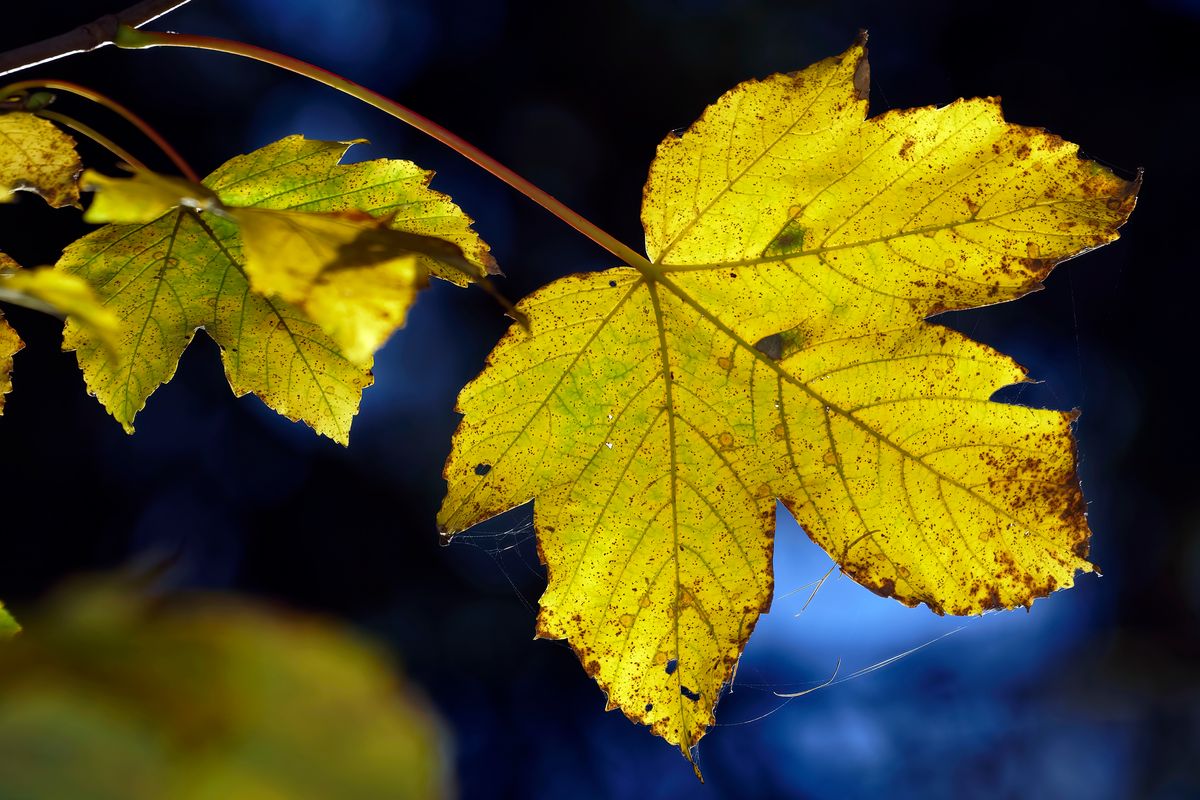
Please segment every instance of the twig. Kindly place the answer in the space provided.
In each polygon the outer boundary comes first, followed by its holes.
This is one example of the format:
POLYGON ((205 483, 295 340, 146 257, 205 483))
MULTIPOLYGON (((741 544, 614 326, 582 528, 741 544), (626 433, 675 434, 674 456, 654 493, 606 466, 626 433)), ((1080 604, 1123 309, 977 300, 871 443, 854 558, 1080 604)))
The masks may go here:
POLYGON ((77 53, 89 51, 113 43, 120 26, 140 27, 186 4, 191 0, 143 0, 116 14, 108 15, 63 34, 0 54, 0 76, 31 67, 77 53))

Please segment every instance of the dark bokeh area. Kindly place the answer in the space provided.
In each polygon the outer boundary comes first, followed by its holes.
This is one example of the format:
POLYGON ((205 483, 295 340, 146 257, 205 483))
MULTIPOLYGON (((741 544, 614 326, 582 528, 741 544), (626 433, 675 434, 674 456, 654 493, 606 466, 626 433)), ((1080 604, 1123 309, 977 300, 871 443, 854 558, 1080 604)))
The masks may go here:
MULTIPOLYGON (((1200 3, 1190 0, 1079 3, 793 2, 629 2, 558 4, 488 0, 196 0, 156 26, 241 39, 314 61, 402 101, 478 145, 629 244, 640 245, 640 190, 657 143, 742 79, 801 68, 847 47, 860 27, 871 29, 872 112, 1000 94, 1009 120, 1049 128, 1124 175, 1146 168, 1142 199, 1120 242, 1058 267, 1043 291, 1017 302, 940 318, 1015 357, 1043 382, 1006 393, 1006 400, 1083 411, 1077 429, 1096 560, 1105 570, 1025 611, 951 620, 879 598, 846 579, 832 579, 804 606, 829 561, 788 518, 778 531, 776 603, 752 638, 714 728, 699 747, 704 786, 675 750, 612 711, 565 644, 532 641, 536 599, 543 585, 526 506, 439 548, 434 522, 459 388, 476 373, 508 321, 484 294, 439 284, 420 298, 407 327, 383 349, 346 450, 227 390, 215 345, 197 336, 171 383, 157 391, 128 437, 86 393, 72 355, 60 353, 59 324, 31 312, 4 309, 29 346, 16 360, 15 386, 0 422, 0 594, 19 616, 69 573, 163 562, 167 586, 232 590, 347 620, 380 637, 432 700, 456 739, 457 779, 464 798, 646 797, 1183 798, 1200 796, 1200 433, 1189 417, 1196 346, 1195 186, 1200 3), (788 702, 775 695, 825 682, 840 662, 839 679, 908 652, 905 658, 788 702)), ((127 53, 108 48, 22 73, 84 82, 135 108, 163 131, 201 172, 290 133, 341 140, 367 137, 354 158, 404 157, 439 172, 434 184, 472 214, 508 276, 499 285, 513 299, 570 272, 613 266, 614 260, 542 210, 435 142, 331 90, 233 56, 163 49, 127 53)), ((52 212, 32 198, 0 210, 0 247, 26 266, 50 262, 86 227, 73 210, 52 212)), ((0 51, 54 34, 117 9, 123 0, 7 2, 0 51)), ((165 171, 170 165, 130 128, 101 109, 65 98, 61 105, 165 171)), ((85 161, 108 168, 113 158, 85 142, 85 161)))

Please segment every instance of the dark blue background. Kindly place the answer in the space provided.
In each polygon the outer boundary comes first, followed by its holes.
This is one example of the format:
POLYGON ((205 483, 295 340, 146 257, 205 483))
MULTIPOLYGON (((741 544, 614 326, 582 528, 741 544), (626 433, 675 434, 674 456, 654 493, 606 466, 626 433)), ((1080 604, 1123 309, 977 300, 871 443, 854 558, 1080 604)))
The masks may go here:
MULTIPOLYGON (((1057 268, 1044 291, 1016 303, 941 318, 1014 356, 1045 382, 1004 396, 1031 404, 1084 410, 1078 428, 1095 559, 1106 571, 1025 611, 948 620, 877 597, 844 578, 830 580, 802 614, 808 588, 830 565, 790 519, 781 522, 776 559, 778 597, 747 648, 734 687, 700 749, 703 787, 676 751, 604 707, 603 697, 563 644, 532 641, 535 600, 543 584, 525 507, 439 548, 434 523, 457 391, 477 370, 507 322, 484 295, 439 284, 423 296, 405 329, 381 352, 347 451, 227 391, 214 345, 198 336, 173 382, 153 395, 130 438, 89 397, 52 321, 15 309, 9 315, 30 345, 16 360, 16 386, 0 422, 0 592, 20 613, 68 573, 173 558, 167 585, 231 589, 349 620, 383 638, 444 715, 455 737, 458 781, 465 798, 651 797, 1183 798, 1200 796, 1200 498, 1194 406, 1199 3, 1177 0, 1150 2, 674 2, 548 3, 489 0, 197 0, 158 27, 239 38, 314 61, 396 98, 458 132, 632 245, 640 245, 640 190, 657 142, 741 79, 800 68, 847 47, 859 27, 870 28, 874 112, 999 93, 1011 121, 1048 127, 1126 175, 1147 168, 1141 202, 1119 243, 1057 268), (930 642, 899 662, 787 703, 774 695, 857 671, 930 642)), ((515 299, 568 272, 612 266, 614 260, 531 203, 445 149, 387 117, 317 85, 232 56, 160 49, 132 54, 110 48, 20 74, 78 80, 130 104, 161 128, 201 171, 288 134, 373 141, 354 150, 356 158, 405 157, 440 172, 435 182, 475 218, 508 275, 500 287, 515 299)), ((27 265, 52 262, 63 245, 86 229, 74 214, 27 202, 0 210, 0 247, 27 265)), ((5 3, 0 50, 52 35, 116 9, 122 0, 5 3)), ((163 170, 170 166, 118 119, 66 98, 61 110, 78 113, 163 170)), ((105 153, 84 144, 91 163, 111 164, 105 153)))

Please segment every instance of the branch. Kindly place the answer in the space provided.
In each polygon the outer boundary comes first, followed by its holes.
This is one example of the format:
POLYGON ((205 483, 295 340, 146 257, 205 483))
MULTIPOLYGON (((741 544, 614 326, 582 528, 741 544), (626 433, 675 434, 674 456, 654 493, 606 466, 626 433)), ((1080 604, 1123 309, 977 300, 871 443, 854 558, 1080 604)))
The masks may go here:
POLYGON ((120 26, 140 27, 186 4, 189 0, 142 0, 132 6, 115 14, 108 15, 63 34, 0 54, 0 77, 4 75, 78 53, 90 51, 112 43, 120 26))

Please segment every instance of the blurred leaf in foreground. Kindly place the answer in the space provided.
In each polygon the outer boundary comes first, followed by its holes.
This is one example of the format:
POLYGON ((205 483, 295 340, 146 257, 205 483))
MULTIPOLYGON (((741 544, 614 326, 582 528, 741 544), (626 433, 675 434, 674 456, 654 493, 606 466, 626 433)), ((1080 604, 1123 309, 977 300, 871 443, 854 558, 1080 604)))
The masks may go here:
POLYGON ((4 607, 0 602, 0 640, 8 638, 21 630, 20 626, 4 607))
POLYGON ((24 634, 0 649, 0 795, 7 800, 197 800, 201 798, 345 800, 387 798, 439 798, 449 796, 444 750, 435 721, 421 702, 396 684, 395 676, 375 650, 325 622, 265 611, 229 598, 205 596, 150 602, 109 586, 67 593, 27 623, 24 634))

